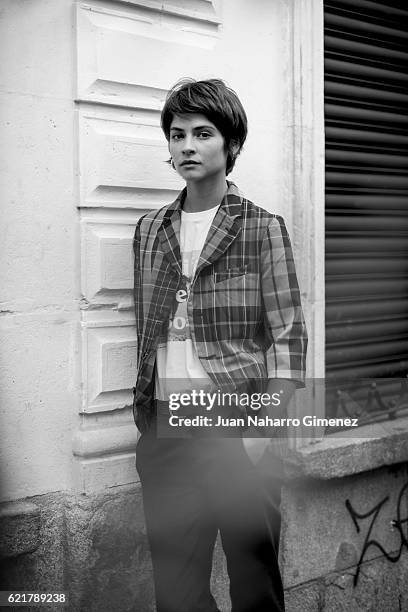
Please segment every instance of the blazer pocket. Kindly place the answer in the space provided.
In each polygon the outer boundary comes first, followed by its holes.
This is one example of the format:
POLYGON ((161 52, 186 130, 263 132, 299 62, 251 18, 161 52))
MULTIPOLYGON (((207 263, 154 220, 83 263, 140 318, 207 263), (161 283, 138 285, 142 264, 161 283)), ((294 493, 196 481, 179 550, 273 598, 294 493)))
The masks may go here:
POLYGON ((248 264, 244 264, 246 265, 235 267, 229 268, 224 271, 216 272, 214 274, 214 282, 215 284, 242 276, 248 273, 248 264))
POLYGON ((223 272, 216 273, 217 277, 214 278, 213 295, 213 305, 219 309, 219 313, 226 319, 231 321, 240 316, 246 321, 251 321, 256 316, 258 297, 258 289, 259 279, 257 274, 252 272, 248 271, 248 265, 243 268, 236 268, 223 272), (242 310, 230 310, 230 307, 236 307, 245 308, 245 315, 242 310))

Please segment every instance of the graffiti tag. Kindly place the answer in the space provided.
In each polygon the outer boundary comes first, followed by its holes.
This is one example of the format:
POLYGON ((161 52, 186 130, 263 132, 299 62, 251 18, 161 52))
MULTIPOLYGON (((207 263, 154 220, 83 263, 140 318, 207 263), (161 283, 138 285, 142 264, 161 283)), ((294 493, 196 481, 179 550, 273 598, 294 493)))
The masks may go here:
POLYGON ((353 582, 355 587, 358 582, 361 566, 364 561, 365 556, 369 548, 377 548, 388 561, 395 563, 399 560, 403 551, 404 547, 408 547, 408 516, 402 518, 403 502, 404 495, 408 490, 408 482, 402 486, 399 493, 396 506, 396 518, 391 521, 391 525, 397 529, 400 539, 400 543, 399 550, 394 554, 388 551, 376 540, 371 537, 372 532, 383 507, 389 501, 389 494, 385 497, 369 511, 364 513, 360 513, 355 510, 348 498, 345 503, 347 509, 350 514, 358 534, 361 530, 359 521, 367 518, 372 517, 368 527, 360 557, 357 564, 357 567, 353 582))

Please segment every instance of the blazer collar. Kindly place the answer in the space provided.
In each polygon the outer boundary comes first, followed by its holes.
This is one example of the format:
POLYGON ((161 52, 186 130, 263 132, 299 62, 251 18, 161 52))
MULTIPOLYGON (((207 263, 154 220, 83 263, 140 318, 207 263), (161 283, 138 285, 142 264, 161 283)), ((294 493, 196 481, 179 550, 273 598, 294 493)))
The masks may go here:
MULTIPOLYGON (((196 275, 204 267, 217 259, 222 255, 231 243, 238 235, 241 229, 241 221, 243 198, 237 186, 232 181, 227 181, 227 191, 214 218, 197 265, 196 275)), ((177 269, 181 275, 182 269, 180 247, 180 230, 182 205, 186 196, 186 188, 184 188, 173 202, 166 209, 161 226, 158 231, 158 235, 164 254, 169 260, 173 268, 177 269)))

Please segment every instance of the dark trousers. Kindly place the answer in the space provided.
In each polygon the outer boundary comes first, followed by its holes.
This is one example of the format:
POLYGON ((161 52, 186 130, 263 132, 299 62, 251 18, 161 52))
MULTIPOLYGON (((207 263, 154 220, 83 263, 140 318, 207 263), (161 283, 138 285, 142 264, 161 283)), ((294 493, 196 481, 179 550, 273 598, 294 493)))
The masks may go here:
POLYGON ((156 596, 157 612, 215 612, 219 610, 210 591, 210 579, 215 541, 219 530, 227 562, 232 612, 280 612, 284 610, 283 588, 278 563, 278 550, 280 526, 280 505, 281 463, 267 454, 257 466, 253 465, 246 452, 241 438, 216 439, 212 438, 171 439, 157 438, 154 426, 138 440, 136 465, 141 479, 147 532, 152 558, 156 596))

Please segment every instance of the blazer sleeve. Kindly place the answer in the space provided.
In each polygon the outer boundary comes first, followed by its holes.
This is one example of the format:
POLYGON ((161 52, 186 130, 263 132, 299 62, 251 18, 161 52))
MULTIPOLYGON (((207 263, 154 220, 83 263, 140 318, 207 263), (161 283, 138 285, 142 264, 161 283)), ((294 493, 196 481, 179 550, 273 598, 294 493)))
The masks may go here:
POLYGON ((136 328, 137 346, 137 365, 139 365, 141 345, 141 335, 143 327, 143 321, 144 317, 143 312, 142 287, 141 276, 141 264, 140 260, 141 252, 141 233, 140 228, 142 219, 139 219, 136 226, 133 241, 134 263, 134 285, 133 290, 136 328))
POLYGON ((307 341, 307 333, 301 304, 300 293, 291 244, 283 218, 275 215, 269 222, 261 245, 261 278, 264 315, 264 322, 269 340, 266 350, 266 359, 268 378, 281 378, 293 380, 298 387, 305 387, 305 377, 307 341))

